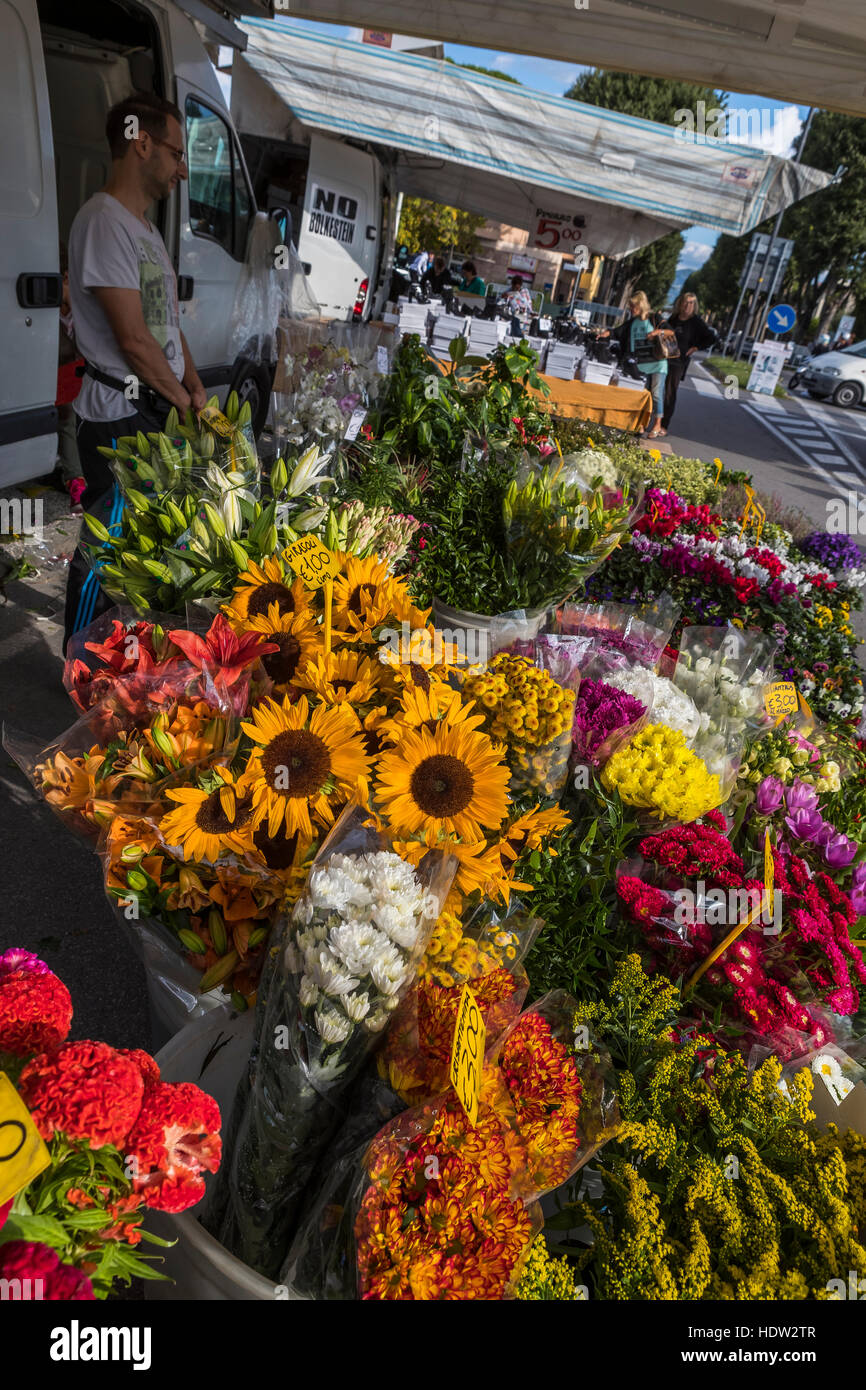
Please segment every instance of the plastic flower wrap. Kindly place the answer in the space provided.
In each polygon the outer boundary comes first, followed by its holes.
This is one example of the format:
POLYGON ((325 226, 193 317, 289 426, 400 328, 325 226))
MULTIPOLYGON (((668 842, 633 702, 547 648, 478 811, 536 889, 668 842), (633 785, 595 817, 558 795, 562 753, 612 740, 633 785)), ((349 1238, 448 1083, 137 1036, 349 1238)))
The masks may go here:
POLYGON ((505 914, 499 914, 483 903, 463 920, 446 911, 437 922, 418 971, 417 982, 398 1009, 378 1057, 379 1072, 409 1106, 447 1089, 451 1049, 463 985, 469 983, 484 1020, 488 1047, 492 1045, 518 1015, 530 985, 521 963, 543 923, 528 913, 517 898, 512 898, 505 914))
POLYGON ((623 481, 616 487, 605 486, 599 475, 588 478, 564 460, 533 460, 526 454, 516 477, 508 487, 502 504, 508 551, 521 575, 547 593, 551 601, 571 595, 617 546, 640 508, 643 490, 623 481))
POLYGON ((614 1130, 618 1114, 608 1081, 609 1067, 599 1055, 575 1050, 572 1026, 574 1003, 558 990, 521 1015, 485 1057, 477 1126, 473 1128, 452 1091, 392 1119, 371 1143, 345 1155, 339 1169, 330 1176, 295 1241, 281 1276, 307 1297, 415 1300, 498 1299, 512 1297, 530 1242, 542 1224, 536 1197, 567 1179, 614 1130), (342 1198, 335 1228, 332 1201, 354 1170, 352 1194, 342 1198))
POLYGON ((688 746, 693 745, 702 727, 701 714, 691 697, 667 678, 641 667, 613 671, 607 679, 608 684, 626 692, 643 702, 649 694, 654 721, 669 728, 681 732, 688 746))
POLYGON ((293 325, 294 351, 283 358, 282 389, 274 394, 274 432, 278 441, 297 444, 308 438, 322 438, 338 442, 342 440, 354 411, 367 409, 375 403, 385 379, 380 370, 378 349, 388 347, 381 333, 367 325, 354 326, 335 324, 327 327, 328 341, 308 341, 321 335, 321 329, 313 324, 301 329, 293 325), (302 345, 301 338, 309 340, 302 345))
POLYGON ((644 688, 641 698, 618 687, 590 677, 582 680, 575 707, 572 731, 573 755, 577 763, 598 767, 605 763, 615 749, 634 735, 648 719, 652 705, 652 687, 644 688))
POLYGON ((725 797, 718 775, 710 772, 703 760, 689 749, 683 734, 660 723, 646 725, 630 742, 613 753, 602 772, 602 782, 609 791, 618 791, 623 801, 648 811, 654 819, 688 823, 721 804, 725 797))
POLYGON ((257 1007, 254 1057, 249 1082, 239 1088, 232 1125, 236 1136, 231 1163, 207 1216, 208 1227, 238 1259, 274 1279, 284 1259, 306 1187, 341 1117, 341 1100, 409 988, 453 876, 454 861, 433 851, 417 871, 391 851, 364 811, 357 807, 347 809, 322 847, 294 914, 276 925, 257 1007))
POLYGON ((567 777, 575 693, 559 685, 548 672, 536 666, 527 658, 503 652, 496 655, 484 671, 466 678, 463 688, 465 695, 485 711, 485 723, 492 737, 505 743, 511 774, 512 796, 542 796, 558 800, 567 777))
POLYGON ((680 613, 670 594, 663 591, 652 604, 633 605, 612 602, 596 603, 565 603, 558 614, 558 625, 561 633, 587 639, 591 645, 586 660, 588 674, 604 677, 607 671, 615 668, 618 663, 610 658, 624 657, 628 665, 655 668, 669 642, 680 613))
POLYGON ((764 685, 772 679, 773 661, 777 640, 762 633, 745 631, 734 627, 704 627, 686 626, 682 631, 674 678, 677 687, 690 695, 701 711, 703 729, 725 727, 736 740, 752 739, 770 723, 763 702, 764 685))

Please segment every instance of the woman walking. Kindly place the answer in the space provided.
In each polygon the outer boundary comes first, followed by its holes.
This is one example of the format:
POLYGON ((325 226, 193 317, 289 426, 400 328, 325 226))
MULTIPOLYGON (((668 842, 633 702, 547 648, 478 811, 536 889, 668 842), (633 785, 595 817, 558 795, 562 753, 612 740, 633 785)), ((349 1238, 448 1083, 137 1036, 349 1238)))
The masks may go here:
POLYGON ((717 335, 698 314, 698 301, 694 292, 684 292, 677 298, 670 316, 664 325, 675 333, 680 355, 668 362, 668 371, 666 376, 662 425, 664 430, 668 428, 675 409, 678 388, 686 373, 691 356, 696 352, 711 347, 716 341, 717 335))
MULTIPOLYGON (((637 291, 628 300, 629 317, 614 333, 619 342, 621 360, 637 357, 640 344, 658 337, 662 329, 657 326, 651 314, 650 303, 644 291, 637 291)), ((637 360, 635 364, 653 398, 653 415, 645 434, 648 438, 658 438, 666 432, 662 426, 665 384, 668 362, 664 356, 659 360, 637 360)), ((609 336, 606 332, 598 336, 609 336)))

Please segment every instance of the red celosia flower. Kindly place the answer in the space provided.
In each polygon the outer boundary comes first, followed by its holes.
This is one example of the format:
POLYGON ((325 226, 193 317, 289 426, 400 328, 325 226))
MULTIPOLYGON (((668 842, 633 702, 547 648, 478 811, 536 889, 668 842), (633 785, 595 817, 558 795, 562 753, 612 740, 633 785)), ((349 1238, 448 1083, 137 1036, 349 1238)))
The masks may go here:
POLYGON ((142 1074, 137 1064, 102 1042, 82 1041, 64 1043, 55 1053, 42 1053, 28 1063, 21 1075, 19 1090, 44 1139, 50 1139, 58 1131, 70 1138, 87 1140, 93 1149, 111 1144, 121 1148, 139 1113, 144 1089, 142 1074))
POLYGON ((118 1049, 119 1053, 133 1061, 140 1071, 144 1080, 145 1088, 160 1081, 160 1072, 158 1064, 151 1055, 140 1049, 118 1049))
POLYGON ((73 1012, 70 994, 63 982, 36 956, 23 950, 13 949, 0 955, 0 1051, 22 1057, 57 1047, 68 1035, 73 1012))
POLYGON ((94 1300, 95 1296, 89 1278, 74 1266, 61 1263, 55 1251, 43 1243, 14 1240, 0 1246, 0 1280, 29 1280, 33 1298, 55 1301, 79 1301, 94 1300))
POLYGON ((213 1098, 191 1083, 169 1084, 160 1082, 148 1087, 138 1118, 127 1139, 126 1154, 134 1160, 134 1189, 143 1192, 147 1206, 173 1213, 182 1212, 199 1201, 205 1192, 204 1171, 215 1172, 219 1167, 221 1152, 219 1107, 213 1098))

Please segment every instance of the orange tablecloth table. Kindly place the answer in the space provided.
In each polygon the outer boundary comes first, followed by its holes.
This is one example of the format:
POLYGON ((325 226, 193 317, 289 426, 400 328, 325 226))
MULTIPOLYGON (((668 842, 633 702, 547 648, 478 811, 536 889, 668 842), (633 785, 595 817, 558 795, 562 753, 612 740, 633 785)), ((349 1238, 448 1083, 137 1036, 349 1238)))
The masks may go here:
POLYGON ((577 380, 564 380, 541 374, 541 379, 550 389, 550 396, 544 397, 537 391, 533 392, 544 406, 558 416, 590 420, 615 428, 639 432, 648 426, 652 412, 652 397, 648 390, 585 383, 577 380))

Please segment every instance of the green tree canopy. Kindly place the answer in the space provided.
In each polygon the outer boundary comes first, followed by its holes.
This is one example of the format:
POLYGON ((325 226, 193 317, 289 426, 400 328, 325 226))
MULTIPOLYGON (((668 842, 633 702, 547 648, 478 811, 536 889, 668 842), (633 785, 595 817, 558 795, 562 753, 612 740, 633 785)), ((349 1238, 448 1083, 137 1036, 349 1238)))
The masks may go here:
POLYGON ((397 237, 398 242, 407 244, 411 249, 446 253, 452 249, 465 256, 477 254, 481 247, 475 232, 488 220, 483 216, 470 213, 445 205, 414 197, 405 197, 397 237))
POLYGON ((739 278, 745 263, 750 241, 750 235, 736 237, 724 234, 718 238, 711 254, 702 267, 690 273, 682 288, 696 293, 702 312, 721 314, 733 312, 739 295, 739 278))
MULTIPOLYGON (((675 113, 681 110, 697 111, 698 101, 704 101, 706 112, 727 106, 727 95, 705 85, 601 69, 595 69, 581 75, 565 93, 566 97, 592 105, 675 126, 675 113)), ((612 297, 621 301, 636 289, 643 289, 654 308, 662 307, 673 282, 680 255, 685 242, 681 232, 675 231, 624 258, 617 267, 610 291, 612 297)))

